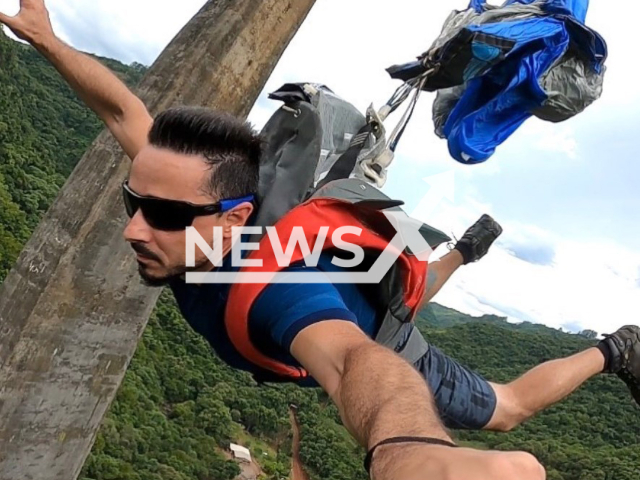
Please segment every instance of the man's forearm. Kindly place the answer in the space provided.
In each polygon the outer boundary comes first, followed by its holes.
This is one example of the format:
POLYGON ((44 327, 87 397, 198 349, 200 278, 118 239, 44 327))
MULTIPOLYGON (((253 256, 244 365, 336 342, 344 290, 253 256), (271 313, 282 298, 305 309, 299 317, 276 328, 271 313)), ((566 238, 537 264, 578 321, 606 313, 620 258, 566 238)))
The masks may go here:
POLYGON ((370 448, 379 442, 391 437, 402 436, 426 436, 446 440, 451 440, 441 423, 430 391, 424 379, 405 361, 389 350, 374 343, 367 343, 349 352, 345 359, 344 370, 338 391, 335 396, 340 408, 346 426, 365 448, 370 448))
MULTIPOLYGON (((389 438, 410 436, 427 437, 451 441, 441 422, 425 379, 410 365, 392 351, 373 342, 353 323, 337 320, 320 322, 301 331, 291 344, 291 353, 332 398, 339 408, 344 423, 351 433, 367 450, 389 438)), ((513 480, 544 480, 544 469, 533 456, 520 452, 487 452, 421 442, 386 444, 375 450, 371 465, 371 478, 377 480, 407 480, 427 478, 435 480, 513 480)))
POLYGON ((95 59, 74 49, 55 37, 49 37, 33 41, 33 46, 44 56, 45 56, 78 95, 85 104, 90 108, 108 125, 114 122, 122 122, 128 110, 136 108, 144 108, 140 101, 115 74, 95 59))
POLYGON ((138 153, 147 143, 147 136, 153 121, 144 104, 115 74, 97 60, 70 47, 52 34, 41 39, 34 39, 31 43, 50 62, 73 89, 80 98, 105 124, 130 158, 134 159, 138 153))

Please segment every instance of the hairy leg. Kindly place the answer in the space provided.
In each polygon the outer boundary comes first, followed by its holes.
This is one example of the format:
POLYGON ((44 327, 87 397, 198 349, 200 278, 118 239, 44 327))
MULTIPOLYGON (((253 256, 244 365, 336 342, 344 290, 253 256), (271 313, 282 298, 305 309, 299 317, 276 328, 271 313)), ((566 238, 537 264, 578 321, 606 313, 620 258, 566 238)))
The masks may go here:
POLYGON ((504 385, 491 384, 496 394, 497 400, 497 406, 492 418, 485 428, 486 430, 509 431, 543 410, 564 399, 572 393, 590 378, 603 372, 605 364, 604 356, 598 348, 592 348, 582 352, 563 359, 553 360, 542 364, 529 371, 511 383, 504 385))

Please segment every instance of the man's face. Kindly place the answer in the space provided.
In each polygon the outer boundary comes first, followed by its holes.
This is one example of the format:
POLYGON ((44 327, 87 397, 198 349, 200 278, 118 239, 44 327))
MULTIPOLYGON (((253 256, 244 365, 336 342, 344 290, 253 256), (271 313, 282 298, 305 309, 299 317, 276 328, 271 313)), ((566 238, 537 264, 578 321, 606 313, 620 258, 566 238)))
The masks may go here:
MULTIPOLYGON (((139 195, 171 200, 185 201, 197 205, 209 205, 219 200, 208 193, 205 187, 211 174, 211 167, 199 156, 181 154, 147 145, 133 161, 128 184, 131 190, 139 195)), ((183 274, 187 271, 206 271, 211 269, 212 265, 204 254, 196 248, 196 267, 186 268, 186 231, 165 231, 151 227, 140 208, 131 219, 124 231, 124 236, 136 253, 141 277, 150 286, 164 285, 169 279, 183 274)), ((195 217, 191 225, 209 245, 213 247, 213 227, 224 227, 224 242, 230 244, 222 246, 225 252, 230 246, 231 226, 243 226, 251 212, 251 206, 246 203, 229 212, 220 214, 195 217)))

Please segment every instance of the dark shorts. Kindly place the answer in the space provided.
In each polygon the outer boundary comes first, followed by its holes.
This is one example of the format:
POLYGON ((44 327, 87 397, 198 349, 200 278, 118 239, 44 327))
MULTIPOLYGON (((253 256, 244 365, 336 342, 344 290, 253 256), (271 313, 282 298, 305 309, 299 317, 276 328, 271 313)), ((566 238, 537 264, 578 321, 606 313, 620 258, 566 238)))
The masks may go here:
POLYGON ((497 403, 495 392, 488 382, 481 376, 464 367, 432 345, 431 344, 429 350, 415 365, 425 378, 432 390, 439 413, 445 426, 452 429, 479 430, 486 426, 494 414, 497 403))

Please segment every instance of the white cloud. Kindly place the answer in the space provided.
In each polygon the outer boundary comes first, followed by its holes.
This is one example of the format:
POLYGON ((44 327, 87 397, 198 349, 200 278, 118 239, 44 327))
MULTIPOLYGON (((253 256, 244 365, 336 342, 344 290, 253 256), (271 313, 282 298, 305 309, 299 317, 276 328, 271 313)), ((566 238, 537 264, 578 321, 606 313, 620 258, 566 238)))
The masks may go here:
POLYGON ((572 160, 578 159, 578 143, 575 136, 575 130, 571 124, 553 124, 535 119, 531 119, 529 127, 526 131, 527 137, 532 143, 534 148, 542 152, 555 152, 563 154, 568 158, 572 160))
POLYGON ((569 158, 574 160, 578 158, 576 151, 578 147, 577 141, 576 140, 567 129, 563 129, 563 131, 555 132, 551 135, 543 138, 537 144, 538 148, 544 151, 558 152, 563 153, 569 158))
MULTIPOLYGON (((480 262, 463 267, 457 271, 435 300, 447 306, 475 314, 496 314, 507 316, 510 321, 534 321, 558 328, 571 324, 595 330, 601 333, 614 330, 623 325, 637 322, 637 313, 640 309, 640 290, 637 277, 640 253, 628 250, 613 242, 599 243, 561 239, 535 226, 528 226, 513 222, 500 222, 505 230, 500 240, 480 262), (539 242, 552 246, 555 256, 552 265, 538 265, 516 258, 505 245, 527 241, 534 246, 539 242)), ((433 218, 432 224, 439 227, 449 219, 449 223, 459 237, 470 224, 483 213, 491 213, 490 206, 468 201, 443 207, 433 218)), ((436 258, 447 253, 445 248, 436 251, 436 258)))

